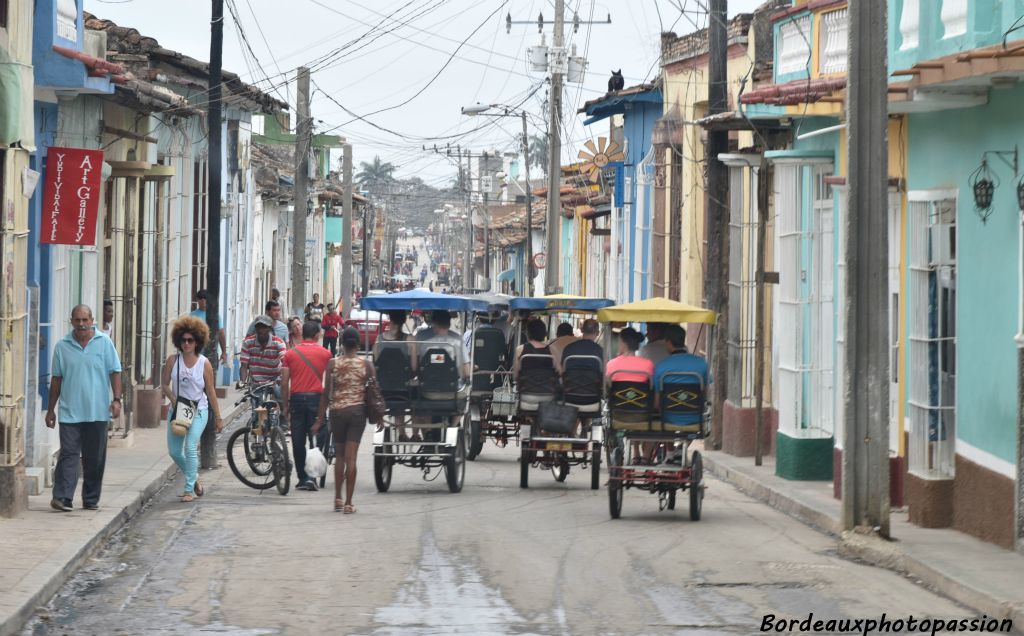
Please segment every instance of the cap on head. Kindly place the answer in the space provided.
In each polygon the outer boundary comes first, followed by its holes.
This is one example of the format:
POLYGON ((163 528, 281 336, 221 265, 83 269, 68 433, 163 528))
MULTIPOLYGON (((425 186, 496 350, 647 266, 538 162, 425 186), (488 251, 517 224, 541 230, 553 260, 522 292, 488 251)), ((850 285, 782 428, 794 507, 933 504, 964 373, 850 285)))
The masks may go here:
POLYGON ((255 319, 255 326, 257 327, 264 326, 269 328, 273 328, 273 321, 270 317, 265 315, 261 315, 255 319))

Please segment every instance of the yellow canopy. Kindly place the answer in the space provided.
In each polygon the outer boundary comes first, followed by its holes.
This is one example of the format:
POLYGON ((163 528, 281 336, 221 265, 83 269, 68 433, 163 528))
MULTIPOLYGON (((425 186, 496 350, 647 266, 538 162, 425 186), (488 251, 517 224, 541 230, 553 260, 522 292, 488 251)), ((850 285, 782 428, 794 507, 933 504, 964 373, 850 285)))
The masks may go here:
POLYGON ((672 323, 699 323, 714 324, 716 320, 716 313, 710 310, 663 298, 650 298, 645 300, 603 308, 598 311, 598 320, 602 322, 642 322, 649 323, 653 322, 672 323))

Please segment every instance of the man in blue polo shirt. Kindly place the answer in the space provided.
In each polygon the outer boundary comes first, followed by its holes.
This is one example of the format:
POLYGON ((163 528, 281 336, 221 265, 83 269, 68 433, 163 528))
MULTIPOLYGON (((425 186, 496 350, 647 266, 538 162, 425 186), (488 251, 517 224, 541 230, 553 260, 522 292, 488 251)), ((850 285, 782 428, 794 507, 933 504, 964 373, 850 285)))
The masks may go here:
MULTIPOLYGON (((685 344, 686 336, 685 330, 679 325, 671 324, 664 327, 663 338, 670 354, 656 365, 653 379, 656 392, 660 394, 661 390, 666 379, 666 374, 686 372, 695 374, 703 380, 705 388, 711 383, 706 360, 699 356, 691 354, 687 351, 685 344)), ((701 421, 702 413, 670 413, 663 418, 666 423, 681 425, 697 423, 701 421)), ((685 377, 675 376, 669 376, 667 380, 671 383, 689 383, 685 377)))
POLYGON ((74 494, 77 486, 79 465, 83 466, 83 508, 91 510, 98 509, 105 464, 108 422, 120 415, 122 404, 121 364, 110 337, 94 327, 92 310, 87 305, 76 305, 71 314, 72 331, 56 344, 54 348, 46 425, 52 429, 58 421, 55 412, 59 400, 59 418, 60 452, 55 470, 51 508, 61 512, 71 511, 74 494))

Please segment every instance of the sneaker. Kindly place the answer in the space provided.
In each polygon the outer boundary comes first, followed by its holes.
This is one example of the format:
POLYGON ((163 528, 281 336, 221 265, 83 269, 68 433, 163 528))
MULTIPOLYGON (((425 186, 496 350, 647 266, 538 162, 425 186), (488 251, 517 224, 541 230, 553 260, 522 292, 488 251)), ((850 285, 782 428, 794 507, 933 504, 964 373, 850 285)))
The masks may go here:
POLYGON ((73 510, 73 508, 70 502, 60 500, 53 498, 50 503, 52 509, 62 512, 69 512, 73 510))
POLYGON ((311 480, 307 481, 307 490, 314 492, 319 490, 319 488, 316 482, 316 480, 311 480))
POLYGON ((94 511, 98 511, 99 507, 98 503, 87 503, 83 504, 83 509, 94 511))
POLYGON ((295 486, 296 490, 308 490, 308 483, 310 483, 305 481, 301 481, 295 486))

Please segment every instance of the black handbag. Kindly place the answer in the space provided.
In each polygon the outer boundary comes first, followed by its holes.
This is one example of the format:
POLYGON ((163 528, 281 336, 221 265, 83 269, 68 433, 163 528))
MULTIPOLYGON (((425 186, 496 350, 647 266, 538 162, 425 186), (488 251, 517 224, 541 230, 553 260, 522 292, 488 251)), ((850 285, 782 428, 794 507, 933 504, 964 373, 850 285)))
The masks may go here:
POLYGON ((539 428, 550 433, 570 434, 574 431, 578 417, 578 409, 574 406, 553 401, 541 403, 538 408, 537 421, 539 428))

